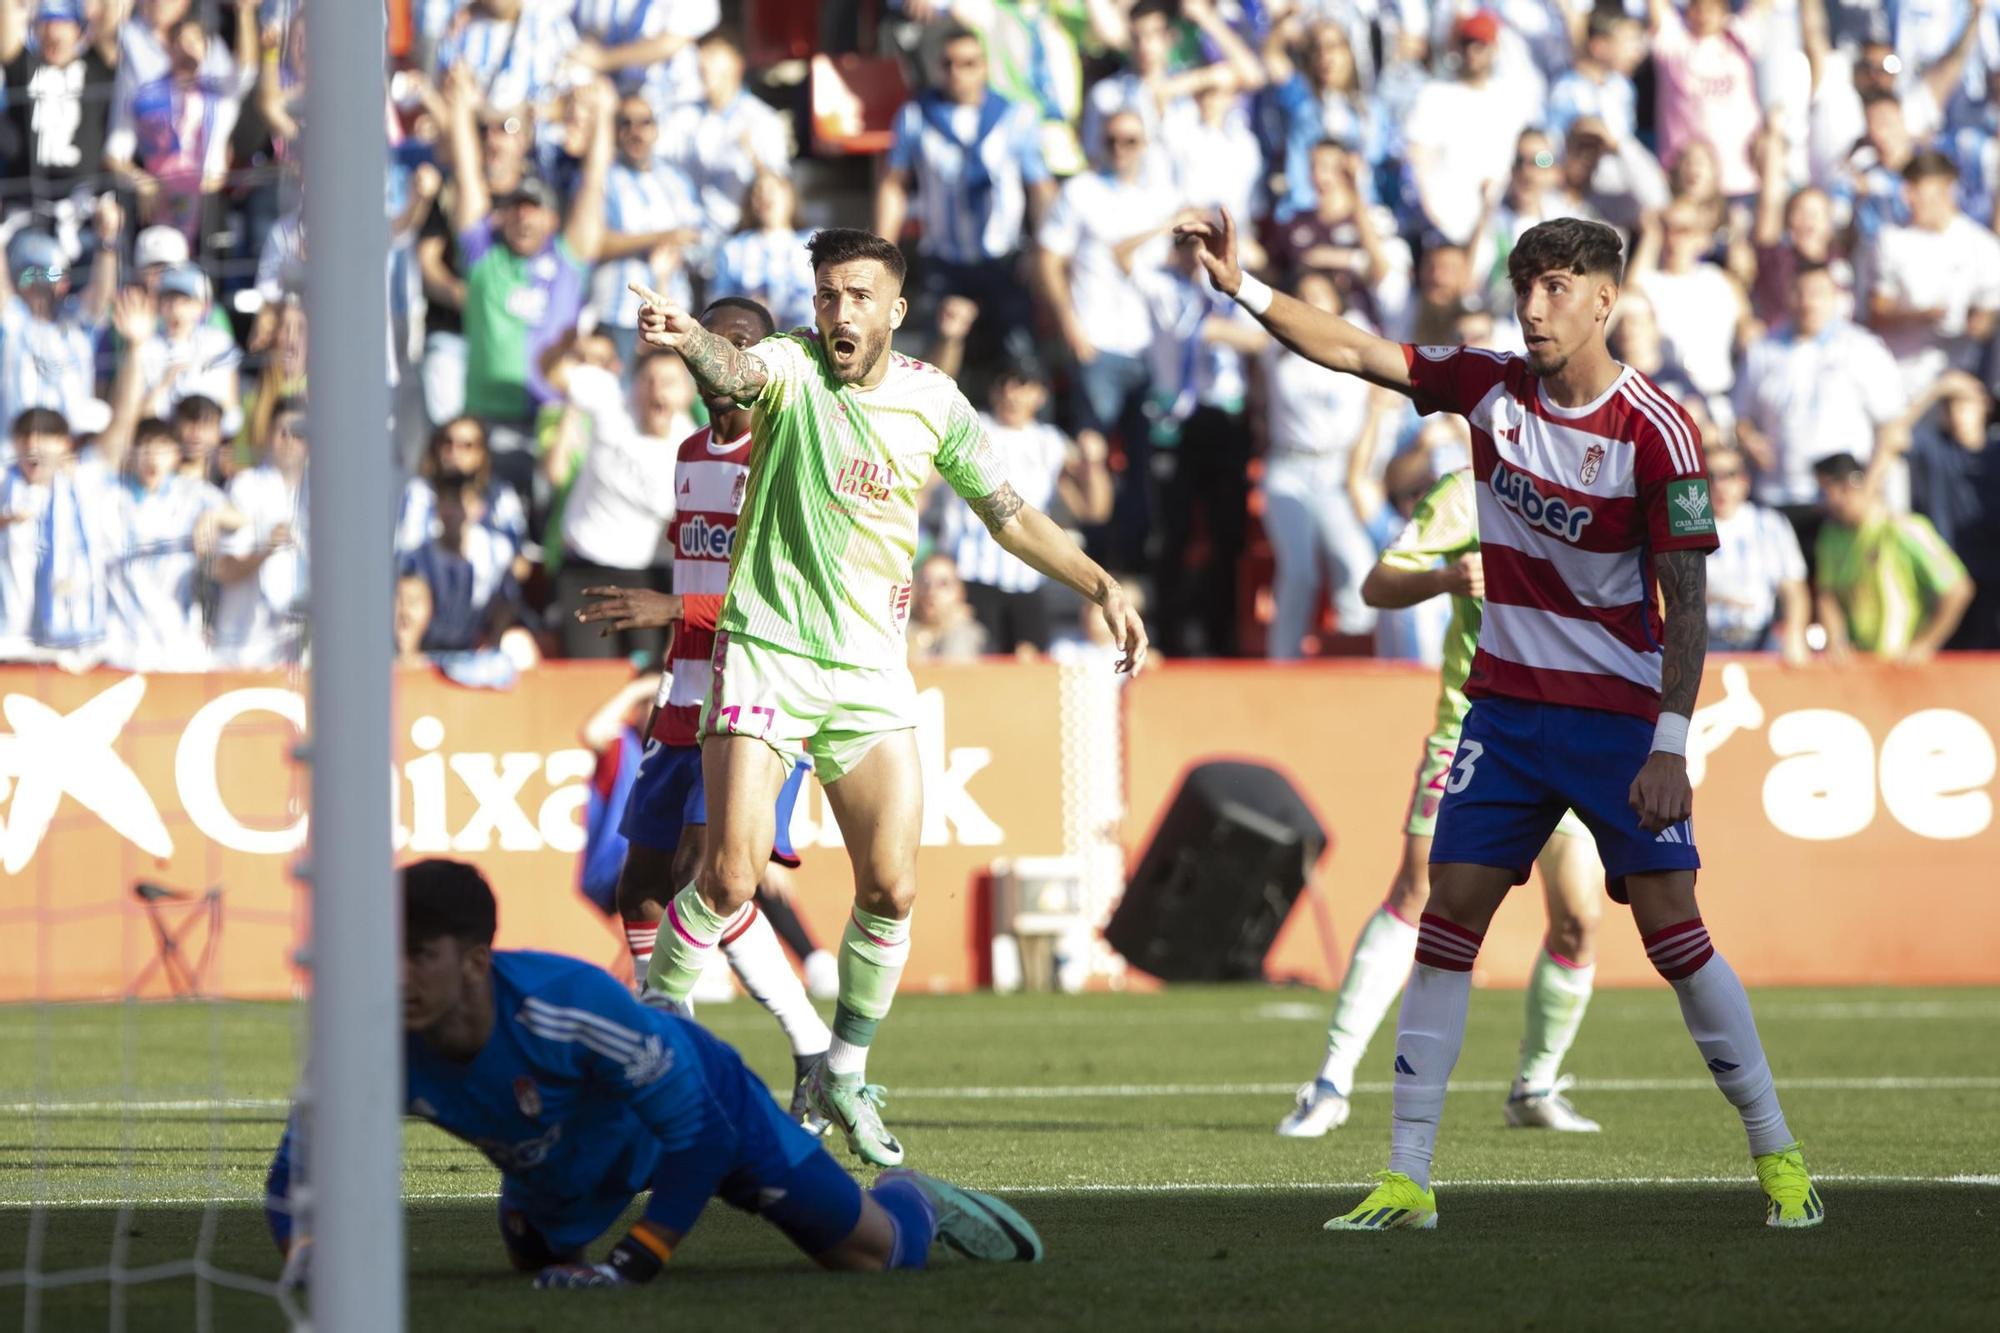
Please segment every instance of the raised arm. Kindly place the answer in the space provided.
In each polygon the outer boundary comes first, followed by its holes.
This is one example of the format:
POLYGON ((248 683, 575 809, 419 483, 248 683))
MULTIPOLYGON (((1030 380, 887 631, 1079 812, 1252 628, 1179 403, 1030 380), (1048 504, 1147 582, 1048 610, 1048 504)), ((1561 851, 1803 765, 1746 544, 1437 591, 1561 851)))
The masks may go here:
POLYGON ((639 284, 629 284, 630 290, 640 297, 639 330, 644 343, 677 351, 707 398, 726 398, 743 405, 754 401, 769 381, 769 368, 753 349, 739 349, 735 344, 704 329, 692 314, 675 306, 669 299, 639 284))
POLYGON ((455 192, 451 222, 454 233, 463 234, 485 219, 492 210, 492 203, 485 175, 475 111, 481 98, 476 84, 464 66, 453 66, 446 75, 444 91, 448 113, 448 131, 452 152, 455 192))
POLYGON ((1921 80, 1940 109, 1948 108, 1975 44, 1984 13, 1991 0, 1975 0, 1969 9, 1965 25, 1953 45, 1921 74, 1921 80))
POLYGON ((1193 246, 1215 289, 1239 301, 1284 345, 1315 363, 1408 395, 1413 393, 1403 347, 1267 287, 1257 279, 1246 277, 1238 263, 1235 224, 1226 209, 1220 211, 1219 222, 1196 221, 1179 224, 1174 231, 1176 243, 1193 246))
MULTIPOLYGON (((1656 572, 1665 606, 1660 710, 1663 722, 1672 714, 1684 728, 1693 711, 1701 680, 1708 633, 1706 603, 1706 552, 1700 549, 1672 549, 1656 554, 1656 572)), ((1692 791, 1687 772, 1684 731, 1677 746, 1653 749, 1629 788, 1628 799, 1645 830, 1657 833, 1692 816, 1692 791)), ((1654 744, 1662 744, 1658 732, 1654 744)))
POLYGON ((564 240, 573 257, 586 264, 598 260, 606 233, 606 195, 608 174, 614 152, 613 125, 617 95, 608 82, 600 81, 577 95, 586 98, 591 115, 590 137, 576 192, 572 198, 564 232, 564 240))
POLYGON ((30 23, 29 0, 0 0, 0 63, 10 63, 21 54, 26 45, 27 34, 30 23))
POLYGON ((1219 14, 1213 0, 1182 0, 1181 16, 1196 26, 1215 46, 1221 54, 1223 63, 1235 73, 1240 90, 1247 93, 1256 91, 1265 85, 1266 70, 1255 53, 1219 14))
POLYGON ((1106 626, 1124 653, 1117 666, 1120 672, 1135 672, 1143 665, 1149 644, 1144 626, 1117 581, 1091 559, 1045 514, 1024 502, 1009 484, 1003 482, 996 491, 967 502, 1001 547, 1047 577, 1059 581, 1101 608, 1106 626))
POLYGON ((103 323, 109 316, 119 288, 119 240, 124 224, 124 216, 115 194, 109 191, 99 197, 93 213, 94 226, 100 242, 92 263, 90 279, 81 295, 81 304, 85 320, 94 325, 103 323))
POLYGON ((1799 0, 1798 17, 1803 49, 1809 67, 1809 90, 1814 93, 1818 92, 1831 52, 1830 29, 1824 0, 1799 0))

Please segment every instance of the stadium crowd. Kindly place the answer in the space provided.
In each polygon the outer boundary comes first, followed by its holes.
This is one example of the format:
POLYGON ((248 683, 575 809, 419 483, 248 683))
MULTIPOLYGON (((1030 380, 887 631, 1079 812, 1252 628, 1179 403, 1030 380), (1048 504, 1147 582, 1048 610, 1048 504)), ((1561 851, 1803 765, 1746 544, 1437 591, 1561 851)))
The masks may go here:
MULTIPOLYGON (((1713 647, 1921 661, 1942 647, 2000 649, 2000 466, 1990 445, 2000 366, 2000 5, 1979 0, 1359 0, 826 0, 821 18, 912 88, 870 159, 811 124, 798 60, 752 69, 744 46, 774 7, 699 0, 390 0, 387 371, 398 392, 396 652, 492 684, 545 656, 613 656, 658 646, 576 622, 586 587, 668 584, 675 447, 704 417, 685 367, 638 344, 635 281, 687 302, 750 294, 790 325, 811 322, 810 224, 872 225, 912 255, 903 346, 961 377, 1023 497, 1086 535, 1094 555, 1147 590, 1155 643, 1168 655, 1436 654, 1444 606, 1377 613, 1359 585, 1437 477, 1467 461, 1465 427, 1302 360, 1208 288, 1166 234, 1189 211, 1227 208, 1242 224, 1250 266, 1298 297, 1410 342, 1518 348, 1505 260, 1519 234, 1549 216, 1600 217, 1631 238, 1613 350, 1688 406, 1704 430, 1722 545, 1709 566, 1713 647)), ((1 418, 11 424, 0 507, 0 658, 171 671, 294 663, 305 650, 307 403, 300 153, 308 14, 327 0, 0 0, 1 418)), ((926 658, 1089 651, 1077 615, 940 489, 913 595, 911 653, 926 658)))

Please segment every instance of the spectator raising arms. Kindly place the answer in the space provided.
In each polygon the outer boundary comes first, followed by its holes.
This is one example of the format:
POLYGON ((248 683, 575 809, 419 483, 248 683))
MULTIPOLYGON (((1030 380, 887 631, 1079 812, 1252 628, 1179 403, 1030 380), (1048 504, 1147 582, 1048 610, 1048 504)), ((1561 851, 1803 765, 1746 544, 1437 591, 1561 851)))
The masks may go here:
MULTIPOLYGON (((132 90, 130 98, 116 101, 104 149, 106 165, 136 195, 142 222, 172 226, 192 240, 207 229, 202 215, 225 187, 229 145, 248 84, 237 74, 235 63, 222 54, 219 73, 210 56, 219 50, 196 15, 186 14, 166 30, 166 68, 150 80, 137 81, 138 62, 134 60, 119 75, 132 90)), ((164 0, 155 0, 156 12, 164 7, 164 0)), ((247 72, 254 81, 254 63, 247 72)))
POLYGON ((530 385, 536 356, 574 324, 581 308, 587 267, 599 254, 604 233, 605 186, 612 153, 613 95, 606 84, 589 89, 592 131, 579 185, 558 235, 558 202, 551 186, 536 177, 525 177, 502 197, 489 194, 475 135, 476 86, 464 69, 455 69, 447 91, 451 113, 456 187, 453 220, 465 269, 464 334, 466 345, 465 411, 485 424, 497 473, 525 495, 532 486, 534 406, 530 385))
MULTIPOLYGON (((95 396, 94 340, 110 312, 119 277, 116 246, 100 246, 92 262, 89 284, 81 294, 71 294, 71 261, 55 238, 37 230, 16 232, 6 248, 7 268, 0 276, 0 421, 11 425, 20 413, 36 406, 64 413, 95 396)), ((95 213, 99 235, 116 237, 123 218, 117 202, 108 194, 98 202, 95 213)))
POLYGON ((23 193, 48 204, 67 199, 78 190, 99 186, 104 178, 104 153, 117 56, 116 28, 100 21, 87 44, 83 0, 0 0, 0 72, 7 90, 4 144, 0 145, 8 194, 23 193))

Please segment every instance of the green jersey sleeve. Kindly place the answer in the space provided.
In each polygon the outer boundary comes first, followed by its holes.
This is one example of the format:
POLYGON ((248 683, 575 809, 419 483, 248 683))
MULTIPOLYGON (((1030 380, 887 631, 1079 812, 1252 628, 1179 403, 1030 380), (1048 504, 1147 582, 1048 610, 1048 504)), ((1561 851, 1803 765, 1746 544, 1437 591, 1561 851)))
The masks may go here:
POLYGON ((1394 569, 1416 571, 1434 568, 1440 559, 1450 561, 1478 549, 1475 495, 1469 469, 1457 469, 1440 478, 1418 503, 1407 525, 1380 558, 1380 563, 1394 569))
POLYGON ((992 494, 1008 481, 1005 470, 970 404, 961 393, 953 390, 935 459, 936 469, 959 496, 971 501, 992 494))
POLYGON ((776 408, 795 398, 798 385, 820 372, 815 350, 809 343, 810 330, 802 329, 777 332, 757 343, 751 350, 766 367, 768 378, 761 392, 748 406, 776 408))
POLYGON ((1965 566, 1935 530, 1930 521, 1922 515, 1911 514, 1896 525, 1895 539, 1902 547, 1918 587, 1927 599, 1934 599, 1968 575, 1965 566))

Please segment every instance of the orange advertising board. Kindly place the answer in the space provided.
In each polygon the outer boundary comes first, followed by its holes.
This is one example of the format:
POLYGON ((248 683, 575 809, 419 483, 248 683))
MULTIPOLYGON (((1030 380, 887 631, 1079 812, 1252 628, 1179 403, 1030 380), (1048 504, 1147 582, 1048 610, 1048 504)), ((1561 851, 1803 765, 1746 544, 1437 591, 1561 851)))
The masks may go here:
MULTIPOLYGON (((278 673, 140 677, 7 666, 0 676, 0 994, 0 1000, 106 998, 122 995, 143 975, 142 995, 169 994, 151 918, 132 890, 141 880, 196 894, 221 889, 223 930, 206 982, 213 992, 242 996, 286 995, 296 983, 292 959, 304 935, 307 897, 289 874, 307 840, 306 775, 290 759, 306 717, 305 681, 278 673)), ((610 964, 623 952, 622 937, 576 891, 592 757, 577 735, 582 721, 630 678, 619 664, 550 664, 503 692, 461 688, 425 671, 403 673, 397 686, 395 820, 398 854, 458 856, 481 865, 500 896, 501 945, 558 950, 610 964)), ((906 986, 959 990, 975 983, 984 942, 972 901, 977 877, 997 857, 1063 850, 1056 667, 1008 664, 921 672, 919 745, 926 773, 926 811, 919 871, 925 885, 906 986)), ((806 863, 798 878, 802 911, 823 942, 836 942, 852 896, 848 860, 816 786, 801 802, 793 832, 806 863)), ((206 941, 206 924, 194 923, 182 945, 192 963, 206 941)), ((159 915, 170 932, 191 908, 168 903, 159 915)))
MULTIPOLYGON (((1713 662, 1691 739, 1705 917, 1737 969, 1752 983, 2000 983, 2000 833, 1993 821, 2000 658, 1943 660, 1917 674, 1878 667, 1790 672, 1762 660, 1713 662)), ((1101 743, 1110 696, 1048 665, 995 662, 919 672, 926 810, 909 987, 964 990, 984 977, 987 925, 981 876, 997 859, 1067 854, 1115 829, 1091 812, 1126 804, 1122 844, 1135 857, 1186 768, 1207 758, 1240 757, 1280 767, 1320 814, 1334 841, 1319 874, 1320 913, 1302 905, 1278 940, 1268 970, 1326 983, 1393 872, 1406 800, 1436 685, 1432 673, 1383 665, 1170 664, 1124 691, 1122 748, 1101 743)), ((132 891, 143 880, 194 893, 219 888, 222 930, 203 981, 213 993, 266 997, 291 991, 308 898, 289 875, 308 838, 304 773, 290 759, 306 717, 302 680, 281 674, 137 677, 6 666, 0 681, 0 1001, 170 994, 153 917, 132 891)), ((503 692, 461 688, 423 671, 398 679, 394 803, 398 854, 462 856, 484 867, 501 898, 501 944, 563 950, 610 965, 624 949, 616 931, 575 890, 592 757, 577 738, 580 722, 626 681, 618 664, 550 664, 503 692)), ((852 895, 848 861, 816 787, 797 812, 800 908, 823 943, 836 941, 852 895)), ((1532 884, 1503 908, 1481 960, 1487 980, 1510 984, 1524 977, 1541 928, 1532 884)), ((1653 979, 1631 931, 1611 909, 1599 973, 1607 985, 1653 979)), ((209 940, 199 903, 165 902, 156 916, 193 964, 209 940)))
MULTIPOLYGON (((1719 947, 1749 984, 1989 984, 2000 981, 2000 829, 1994 821, 1995 736, 2000 734, 2000 657, 1956 657, 1914 671, 1880 666, 1792 671, 1764 658, 1711 659, 1690 737, 1690 773, 1696 780, 1694 828, 1705 865, 1698 885, 1703 914, 1719 947)), ((1361 922, 1387 892, 1400 854, 1403 820, 1437 692, 1434 672, 1381 665, 1179 664, 1133 685, 1126 714, 1131 846, 1136 850, 1190 763, 1219 756, 1266 762, 1285 772, 1319 815, 1334 843, 1317 878, 1333 931, 1327 940, 1311 910, 1296 909, 1275 946, 1266 971, 1328 984, 1361 922)), ((1480 976, 1495 985, 1524 983, 1544 926, 1538 880, 1510 894, 1481 952, 1480 976)), ((1623 909, 1607 906, 1598 967, 1600 985, 1656 982, 1623 909)))

